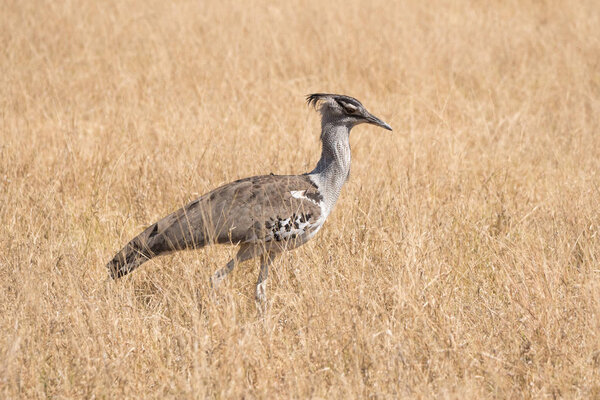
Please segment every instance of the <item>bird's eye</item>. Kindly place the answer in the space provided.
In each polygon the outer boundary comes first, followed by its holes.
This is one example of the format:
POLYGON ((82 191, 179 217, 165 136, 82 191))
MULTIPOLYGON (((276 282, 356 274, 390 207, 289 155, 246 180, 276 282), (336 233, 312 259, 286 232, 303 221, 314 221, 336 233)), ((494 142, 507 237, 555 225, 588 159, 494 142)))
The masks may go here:
POLYGON ((356 112, 358 108, 353 105, 345 103, 343 106, 346 112, 350 114, 352 114, 356 112))

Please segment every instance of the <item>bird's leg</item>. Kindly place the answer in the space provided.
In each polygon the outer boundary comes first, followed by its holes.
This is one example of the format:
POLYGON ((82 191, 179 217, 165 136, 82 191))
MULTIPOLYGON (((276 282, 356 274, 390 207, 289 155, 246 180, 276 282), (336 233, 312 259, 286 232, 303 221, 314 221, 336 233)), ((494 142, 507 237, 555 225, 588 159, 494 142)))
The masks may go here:
POLYGON ((274 253, 269 253, 261 255, 261 262, 260 269, 256 286, 255 298, 257 305, 257 307, 262 314, 266 311, 267 296, 266 298, 266 286, 268 275, 268 269, 275 257, 274 253))
POLYGON ((211 284, 212 288, 216 290, 224 278, 231 272, 232 272, 236 265, 253 257, 254 255, 254 250, 252 246, 248 245, 242 245, 236 255, 225 266, 214 273, 211 279, 211 284))
POLYGON ((214 273, 211 279, 211 284, 212 288, 216 290, 223 279, 234 269, 236 263, 236 259, 235 257, 229 261, 226 265, 226 266, 220 269, 214 273))

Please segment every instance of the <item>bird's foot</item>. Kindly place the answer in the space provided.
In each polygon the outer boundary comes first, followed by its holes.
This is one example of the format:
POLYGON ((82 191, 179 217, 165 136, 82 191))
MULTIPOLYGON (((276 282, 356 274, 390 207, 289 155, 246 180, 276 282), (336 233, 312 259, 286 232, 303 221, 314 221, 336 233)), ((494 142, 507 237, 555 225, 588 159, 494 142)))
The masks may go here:
POLYGON ((257 311, 258 311, 260 315, 264 315, 267 309, 266 283, 266 280, 257 285, 256 287, 255 300, 257 311))
POLYGON ((219 276, 218 272, 217 274, 216 272, 210 279, 210 285, 213 290, 216 291, 221 283, 224 277, 225 276, 219 276))

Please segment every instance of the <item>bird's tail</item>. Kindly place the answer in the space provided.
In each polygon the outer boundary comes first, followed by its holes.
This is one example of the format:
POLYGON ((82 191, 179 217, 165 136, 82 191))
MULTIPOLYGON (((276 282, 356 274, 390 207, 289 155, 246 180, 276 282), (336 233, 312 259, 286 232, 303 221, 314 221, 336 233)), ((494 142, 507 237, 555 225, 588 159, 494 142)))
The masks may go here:
POLYGON ((154 224, 145 230, 133 239, 119 251, 107 265, 110 276, 114 279, 119 278, 131 272, 136 268, 153 257, 161 254, 161 249, 156 247, 157 242, 154 238, 158 225, 154 224))
POLYGON ((122 249, 113 258, 107 265, 110 274, 113 279, 119 278, 129 273, 153 257, 179 250, 200 248, 207 244, 207 240, 201 213, 194 211, 195 201, 187 206, 169 215, 146 229, 132 240, 122 249))

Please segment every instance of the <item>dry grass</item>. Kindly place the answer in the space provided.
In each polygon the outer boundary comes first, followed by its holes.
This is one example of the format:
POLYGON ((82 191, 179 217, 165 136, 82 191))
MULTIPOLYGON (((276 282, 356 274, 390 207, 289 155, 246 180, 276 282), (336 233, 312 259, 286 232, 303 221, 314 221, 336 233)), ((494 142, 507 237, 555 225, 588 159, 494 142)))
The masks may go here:
POLYGON ((303 3, 154 1, 54 2, 8 0, 0 15, 0 398, 241 398, 394 398, 510 398, 533 397, 598 398, 600 394, 600 10, 596 1, 417 2, 309 1, 303 3), (317 162, 319 116, 304 106, 303 96, 316 90, 352 94, 396 129, 393 134, 365 125, 352 131, 353 171, 334 212, 315 241, 277 260, 269 285, 270 308, 264 320, 257 318, 253 300, 257 263, 243 264, 212 300, 207 278, 231 256, 232 248, 220 247, 155 259, 121 282, 106 282, 105 263, 128 239, 153 221, 219 184, 253 174, 305 172, 317 162))

